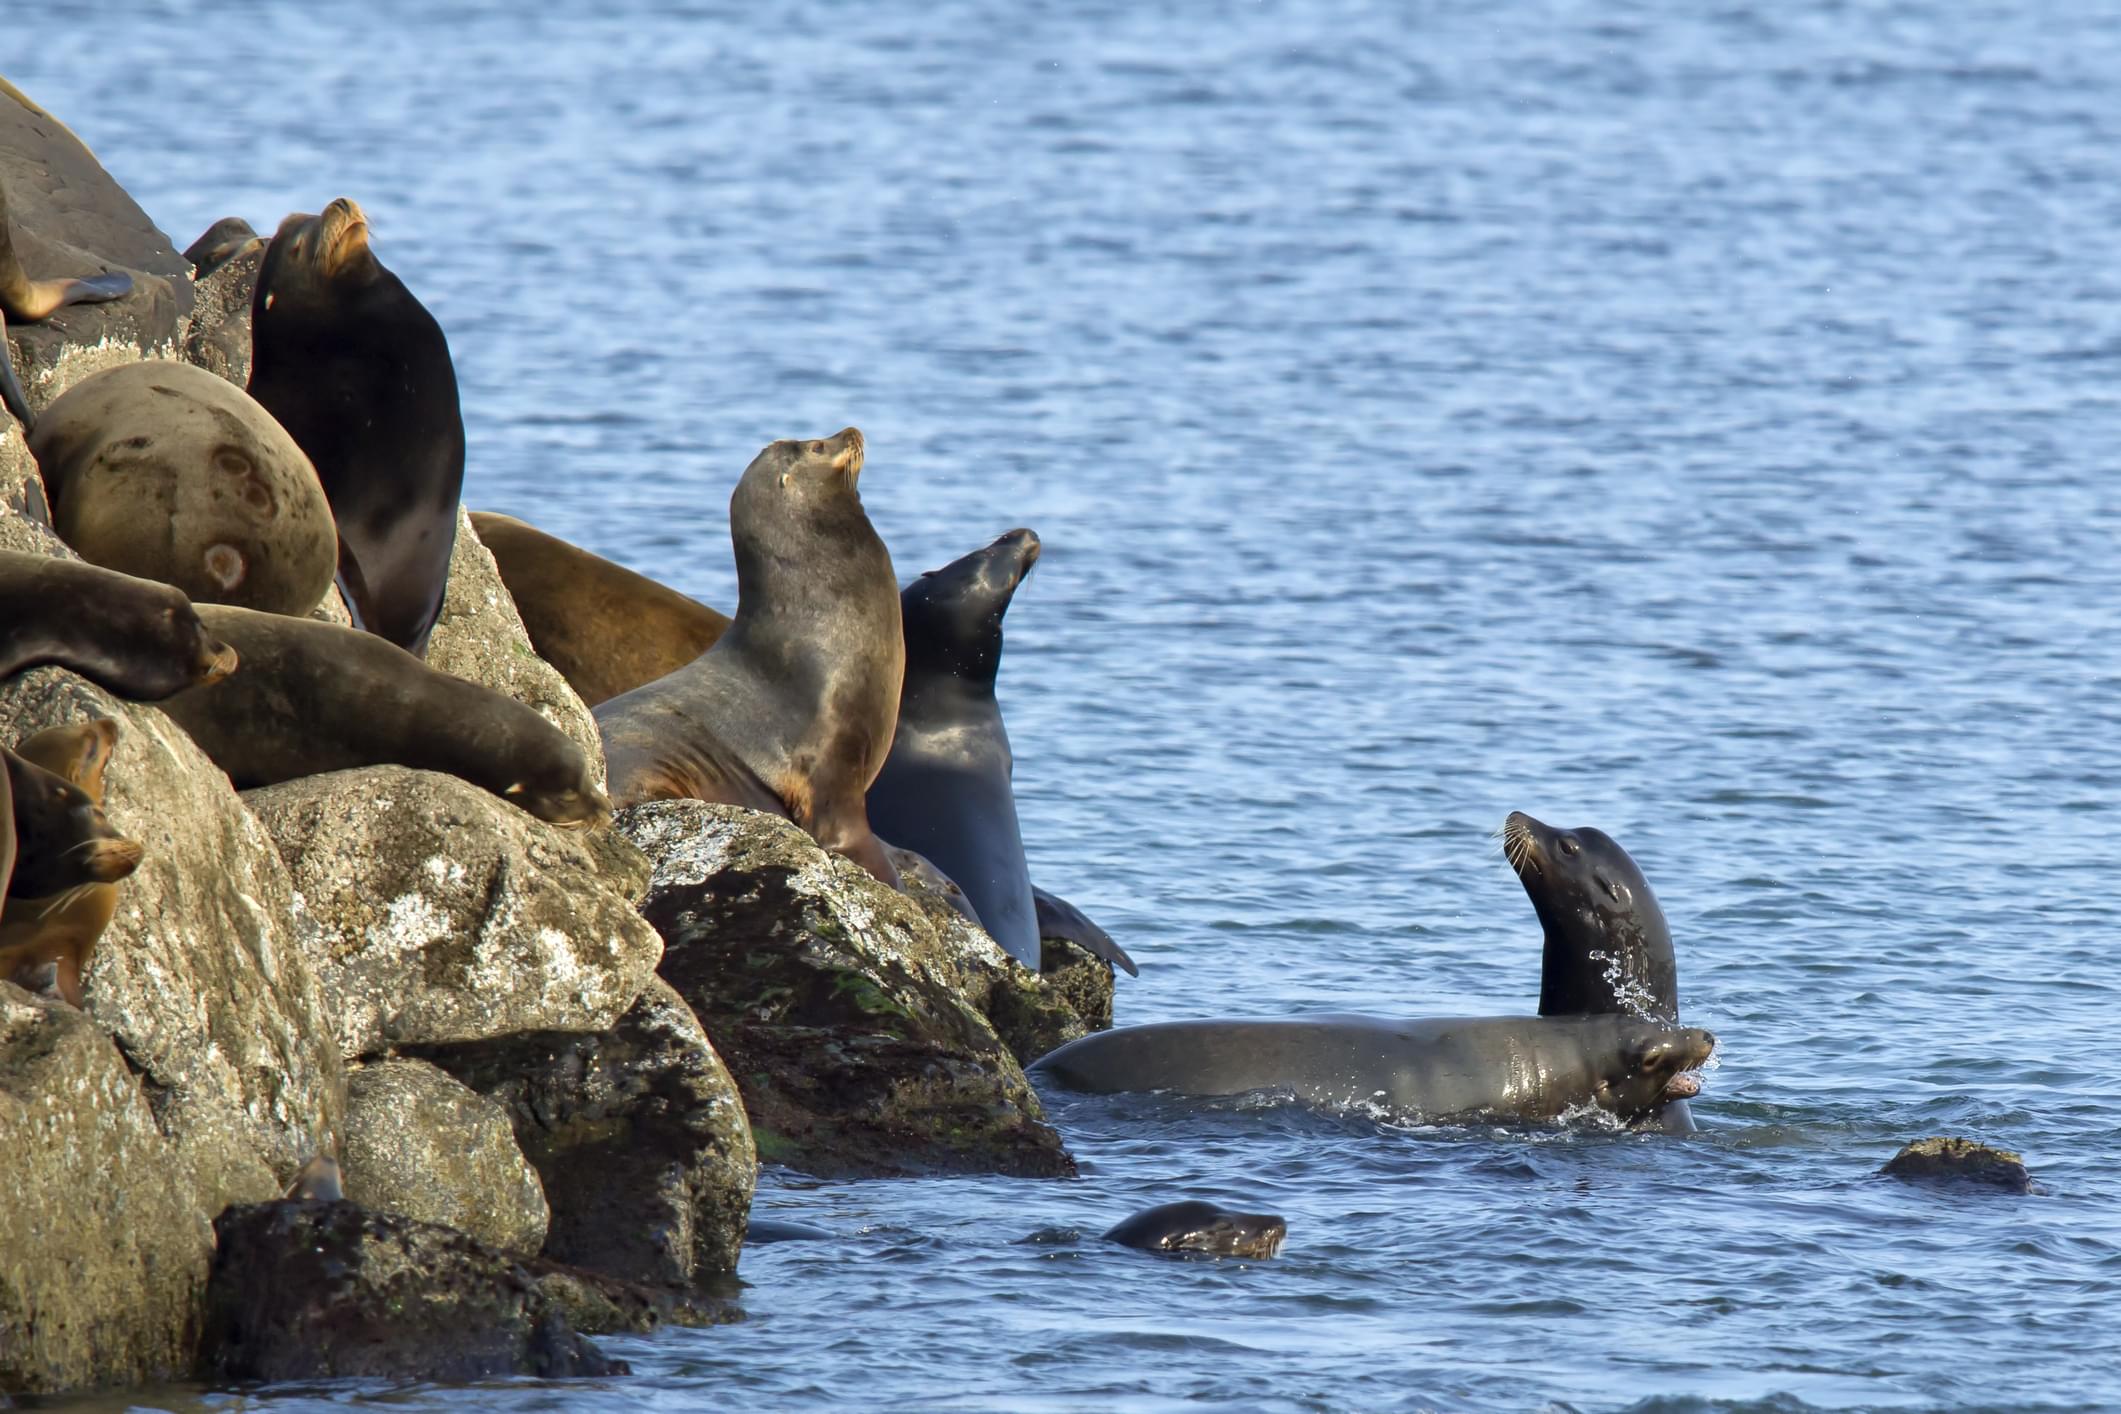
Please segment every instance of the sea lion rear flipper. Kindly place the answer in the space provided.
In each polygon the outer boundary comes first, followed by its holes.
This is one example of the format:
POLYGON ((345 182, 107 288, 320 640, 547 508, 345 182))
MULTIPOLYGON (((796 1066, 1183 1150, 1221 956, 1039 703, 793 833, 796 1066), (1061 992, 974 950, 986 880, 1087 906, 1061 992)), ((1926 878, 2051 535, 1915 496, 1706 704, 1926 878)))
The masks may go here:
POLYGON ((124 297, 133 291, 134 281, 130 272, 110 271, 95 276, 75 278, 67 281, 60 293, 61 304, 90 303, 101 303, 124 297))
POLYGON ((1130 976, 1138 977, 1138 968, 1125 951, 1100 927, 1073 905, 1033 885, 1032 889, 1040 938, 1053 938, 1070 942, 1097 957, 1122 969, 1130 976))

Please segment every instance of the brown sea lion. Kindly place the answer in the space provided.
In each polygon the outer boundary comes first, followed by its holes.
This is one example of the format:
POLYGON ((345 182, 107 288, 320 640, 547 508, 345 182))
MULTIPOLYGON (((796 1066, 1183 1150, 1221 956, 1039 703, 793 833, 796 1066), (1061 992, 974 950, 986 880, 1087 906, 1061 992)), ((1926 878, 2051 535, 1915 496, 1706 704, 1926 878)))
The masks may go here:
POLYGON ((241 789, 345 769, 388 763, 453 774, 502 796, 541 819, 569 827, 590 826, 608 815, 610 805, 581 748, 536 711, 487 688, 428 667, 420 659, 372 634, 316 621, 210 604, 197 607, 208 629, 236 646, 244 668, 226 681, 180 693, 160 705, 241 789))
POLYGON ((731 622, 726 616, 625 567, 581 549, 510 516, 476 510, 469 515, 479 539, 491 553, 539 657, 559 670, 586 705, 593 707, 684 667, 712 647, 731 622))
POLYGON ((898 876, 868 824, 864 794, 890 752, 905 663, 898 590, 888 552, 864 512, 856 485, 865 458, 862 435, 851 427, 826 440, 773 442, 747 467, 730 501, 730 520, 738 578, 738 610, 724 635, 692 664, 596 707, 614 800, 622 805, 672 798, 695 798, 771 810, 791 818, 829 850, 845 855, 896 888, 898 876))
MULTIPOLYGON (((61 995, 76 1008, 83 1004, 80 982, 95 945, 115 913, 117 883, 91 879, 50 895, 23 898, 11 890, 0 907, 0 975, 11 975, 20 983, 30 971, 47 963, 55 964, 55 979, 61 995)), ((117 740, 117 722, 101 719, 41 730, 17 745, 16 755, 82 789, 99 809, 104 805, 104 774, 117 740)))
POLYGON ((341 197, 318 215, 288 215, 266 250, 253 295, 250 394, 283 426, 312 461, 337 523, 339 581, 356 625, 422 657, 443 603, 464 469, 465 443, 458 388, 446 338, 438 322, 370 249, 368 219, 357 204, 341 197))
POLYGON ((109 691, 131 700, 156 701, 192 686, 220 681, 237 668, 237 654, 207 630, 185 593, 173 587, 72 560, 0 550, 0 680, 34 665, 53 664, 73 670, 109 691))
MULTIPOLYGON (((72 929, 58 926, 58 914, 67 909, 69 898, 87 886, 110 885, 134 872, 141 860, 141 845, 118 834, 109 824, 96 795, 10 750, 0 750, 8 772, 16 835, 16 860, 5 901, 0 903, 0 966, 8 975, 47 962, 57 962, 57 982, 62 996, 76 1008, 84 1004, 78 978, 88 950, 110 917, 106 910, 96 922, 93 908, 82 914, 72 929)), ((38 734, 41 748, 89 772, 100 795, 102 769, 115 736, 64 728, 38 734)))

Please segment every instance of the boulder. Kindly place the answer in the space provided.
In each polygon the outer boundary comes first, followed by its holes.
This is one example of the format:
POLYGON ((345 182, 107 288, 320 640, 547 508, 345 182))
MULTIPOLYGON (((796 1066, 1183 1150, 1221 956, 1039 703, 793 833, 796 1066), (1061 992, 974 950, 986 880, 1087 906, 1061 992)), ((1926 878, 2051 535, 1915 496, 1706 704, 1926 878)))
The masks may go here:
MULTIPOLYGON (((201 264, 194 288, 194 307, 184 329, 181 358, 241 388, 248 386, 251 364, 251 302, 264 254, 264 242, 238 244, 232 253, 215 263, 201 264)), ((200 251, 197 242, 187 255, 200 251)))
POLYGON ((593 716, 559 671, 538 657, 490 552, 480 543, 467 512, 461 506, 443 606, 427 647, 426 662, 433 668, 478 683, 534 709, 577 742, 588 755, 597 781, 606 780, 602 740, 593 716))
POLYGON ((1906 1181, 1940 1183, 2001 1190, 2019 1194, 2034 1192, 2034 1186, 2020 1154, 1961 1138, 1935 1137, 1908 1143, 1883 1166, 1879 1173, 1906 1181))
POLYGON ((758 1169, 750 1128, 734 1082, 686 1003, 661 979, 652 979, 634 1006, 608 1031, 590 1035, 544 1033, 469 1045, 429 1048, 421 1054, 501 1105, 514 1125, 516 1140, 543 1180, 552 1216, 544 1252, 548 1258, 631 1280, 684 1285, 736 1266, 758 1169))
POLYGON ((185 1372, 213 1246, 213 1234, 192 1176, 158 1127, 139 1083, 105 1030, 79 1011, 0 982, 0 1185, 8 1199, 0 1208, 0 1394, 49 1393, 113 1384, 136 1384, 185 1372))
POLYGON ((345 1197, 365 1207, 453 1227, 498 1250, 533 1255, 545 1244, 549 1213, 542 1185, 518 1147, 508 1117, 499 1106, 421 1060, 395 1059, 358 1067, 349 1074, 346 1133, 340 1156, 345 1197))
POLYGON ((115 719, 121 730, 106 777, 106 811, 116 830, 144 846, 144 862, 118 887, 116 910, 85 975, 89 1011, 142 1074, 146 1095, 163 1130, 198 1165, 211 1213, 228 1201, 252 1201, 279 1191, 309 1156, 335 1149, 344 1118, 344 1074, 318 977, 296 944, 291 879, 271 841, 216 768, 171 721, 153 707, 124 703, 62 668, 46 667, 16 675, 0 687, 0 741, 13 742, 43 728, 98 718, 115 719))
POLYGON ((613 1024, 647 985, 662 947, 657 935, 601 877, 605 866, 576 833, 559 829, 454 776, 380 765, 308 777, 246 792, 245 800, 269 833, 292 877, 296 939, 319 971, 334 1024, 327 1036, 347 1059, 373 1056, 395 1046, 481 1040, 530 1031, 602 1031, 613 1024))
POLYGON ((938 902, 929 907, 887 888, 849 861, 825 853, 793 822, 760 812, 693 801, 663 801, 622 811, 618 825, 655 864, 642 912, 665 938, 661 972, 692 1007, 737 1079, 761 1158, 820 1175, 883 1175, 925 1172, 994 1172, 1030 1176, 1072 1175, 1075 1167, 1013 1057, 983 1010, 1012 964, 995 943, 938 902))
MULTIPOLYGON (((1065 939, 1043 938, 1040 975, 1048 990, 1057 993, 1090 1031, 1110 1029, 1113 1023, 1115 980, 1113 965, 1065 939)), ((1033 1058, 1019 1054, 1019 1059, 1028 1066, 1033 1058)))
POLYGON ((451 1229, 392 1214, 373 1213, 351 1202, 278 1202, 233 1206, 213 1224, 218 1247, 209 1278, 199 1372, 206 1379, 282 1381, 355 1378, 462 1382, 509 1374, 550 1378, 628 1373, 577 1333, 520 1262, 451 1229))
POLYGON ((743 1321, 743 1310, 727 1301, 698 1293, 630 1281, 539 1258, 525 1264, 546 1301, 561 1311, 576 1330, 586 1335, 618 1333, 649 1334, 664 1325, 698 1328, 743 1321))

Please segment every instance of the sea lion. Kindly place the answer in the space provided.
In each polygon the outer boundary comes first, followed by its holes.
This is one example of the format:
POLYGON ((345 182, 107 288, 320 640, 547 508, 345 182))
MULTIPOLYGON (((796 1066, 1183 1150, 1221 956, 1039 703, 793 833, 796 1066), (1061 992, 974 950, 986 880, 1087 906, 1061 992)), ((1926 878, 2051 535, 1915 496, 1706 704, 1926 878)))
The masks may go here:
POLYGON ((0 680, 34 665, 53 664, 72 670, 123 698, 154 702, 186 688, 221 681, 237 668, 237 653, 209 632, 185 594, 173 587, 72 560, 0 550, 0 680))
POLYGON ((473 510, 469 515, 480 541, 490 551, 539 657, 559 670, 587 706, 594 706, 683 668, 713 646, 731 622, 726 616, 638 573, 572 545, 510 516, 473 510))
POLYGON ((1034 885, 1032 890, 1040 938, 1070 942, 1092 955, 1121 969, 1131 976, 1139 976, 1138 967, 1127 953, 1098 925, 1070 903, 1034 885))
POLYGON ((240 217, 225 217, 215 222, 183 251, 183 256, 192 266, 196 278, 202 280, 221 265, 254 247, 262 247, 265 243, 248 221, 240 217))
POLYGON ((1627 852, 1602 831, 1589 828, 1557 830, 1522 812, 1511 812, 1502 830, 1504 852, 1533 904, 1545 931, 1539 1013, 1544 1016, 1620 1013, 1675 1021, 1679 1014, 1675 956, 1669 927, 1649 884, 1627 852))
POLYGON ((1263 1259, 1275 1256, 1286 1238, 1286 1221, 1277 1215, 1237 1213, 1197 1199, 1162 1204, 1135 1214, 1101 1234, 1105 1240, 1147 1251, 1170 1253, 1188 1252, 1263 1259))
POLYGON ((0 403, 29 431, 37 421, 15 374, 6 333, 6 316, 26 322, 38 322, 65 305, 111 301, 132 292, 133 276, 121 270, 87 277, 31 279, 15 250, 4 182, 0 182, 0 403))
POLYGON ((1278 1090, 1324 1108, 1380 1110, 1399 1118, 1441 1122, 1479 1118, 1548 1121, 1589 1102, 1631 1123, 1652 1115, 1664 1103, 1673 1081, 1707 1062, 1716 1042, 1712 1033, 1620 1016, 1452 1018, 1417 1020, 1333 1015, 1281 1020, 1203 1020, 1135 1026, 1087 1035, 1043 1056, 1030 1070, 1070 1088, 1100 1093, 1161 1090, 1202 1097, 1278 1090))
POLYGON ((329 590, 338 558, 333 516, 309 459, 280 425, 243 390, 200 368, 182 362, 154 361, 117 366, 83 379, 46 408, 30 440, 51 501, 53 527, 65 542, 93 564, 174 585, 196 601, 228 603, 275 613, 307 615, 329 590))
MULTIPOLYGON (((46 962, 56 962, 58 988, 68 1004, 83 1006, 78 973, 108 914, 84 940, 80 927, 59 931, 52 913, 69 893, 83 886, 112 884, 134 872, 142 857, 141 845, 119 835, 109 823, 98 800, 82 788, 9 750, 0 749, 9 779, 17 851, 6 897, 0 904, 0 969, 9 975, 46 962)), ((101 761, 94 766, 96 785, 101 786, 101 761)))
POLYGON ((888 552, 864 513, 856 483, 864 461, 863 435, 852 427, 823 440, 775 442, 760 452, 743 473, 729 504, 738 580, 738 610, 724 635, 693 663, 594 709, 606 750, 612 797, 621 806, 659 799, 694 798, 773 811, 794 820, 826 848, 852 859, 895 888, 899 879, 867 821, 864 795, 889 753, 905 667, 897 587, 888 552))
MULTIPOLYGON (((91 880, 50 895, 24 898, 11 891, 0 906, 0 975, 12 975, 19 981, 33 969, 51 962, 60 995, 77 1008, 84 1004, 79 984, 95 945, 114 914, 117 892, 116 883, 91 880)), ((100 811, 104 803, 104 774, 117 740, 117 723, 106 718, 40 730, 14 748, 21 758, 80 788, 100 811)))
POLYGON ((607 817, 610 805, 581 748, 534 710, 482 686, 432 669, 408 652, 373 635, 331 624, 220 605, 200 605, 197 611, 212 632, 237 646, 244 669, 226 681, 180 693, 160 705, 241 789, 345 769, 387 763, 450 773, 502 796, 539 818, 561 826, 586 827, 607 817))
POLYGON ((356 625, 421 656, 443 603, 464 469, 465 440, 456 380, 445 334, 432 316, 369 248, 367 219, 358 205, 341 197, 318 215, 288 215, 265 252, 253 297, 250 395, 278 420, 313 462, 337 524, 339 580, 356 625))

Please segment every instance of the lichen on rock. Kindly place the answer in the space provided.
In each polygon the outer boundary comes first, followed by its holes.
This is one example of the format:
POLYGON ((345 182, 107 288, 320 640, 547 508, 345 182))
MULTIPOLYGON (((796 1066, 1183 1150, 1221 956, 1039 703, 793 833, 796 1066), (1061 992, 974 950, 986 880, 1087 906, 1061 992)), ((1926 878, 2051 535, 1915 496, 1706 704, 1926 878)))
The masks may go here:
POLYGON ((358 1067, 349 1074, 346 1133, 340 1156, 345 1196, 365 1207, 453 1227, 498 1250, 532 1255, 544 1246, 550 1213, 538 1175, 519 1150, 506 1112, 423 1060, 392 1059, 358 1067))

